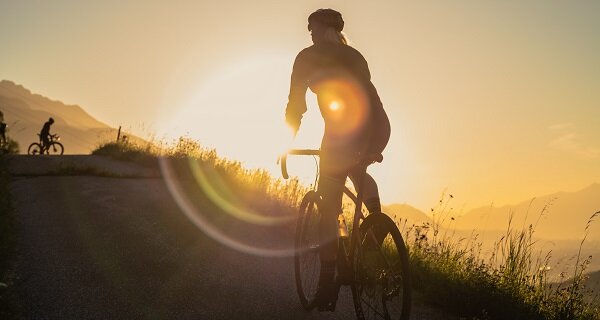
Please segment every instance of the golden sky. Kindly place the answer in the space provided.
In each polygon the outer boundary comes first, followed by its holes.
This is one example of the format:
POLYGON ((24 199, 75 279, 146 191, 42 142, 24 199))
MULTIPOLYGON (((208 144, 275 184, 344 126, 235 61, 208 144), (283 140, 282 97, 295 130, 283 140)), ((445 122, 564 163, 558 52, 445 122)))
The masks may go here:
POLYGON ((424 3, 401 1, 272 1, 264 0, 242 1, 24 1, 0 1, 0 78, 15 81, 36 92, 67 103, 81 105, 96 118, 114 126, 122 125, 137 132, 169 138, 186 133, 229 157, 244 161, 247 165, 267 167, 275 171, 274 158, 278 150, 291 146, 317 147, 320 140, 321 121, 313 103, 297 141, 291 145, 283 120, 292 63, 298 51, 311 44, 305 20, 314 9, 330 7, 341 11, 346 22, 345 33, 369 63, 374 82, 392 122, 392 138, 384 154, 385 162, 372 168, 376 178, 381 184, 383 202, 407 202, 425 210, 434 205, 445 188, 466 208, 494 204, 510 204, 555 191, 575 191, 600 180, 600 6, 598 1, 435 1, 424 3))

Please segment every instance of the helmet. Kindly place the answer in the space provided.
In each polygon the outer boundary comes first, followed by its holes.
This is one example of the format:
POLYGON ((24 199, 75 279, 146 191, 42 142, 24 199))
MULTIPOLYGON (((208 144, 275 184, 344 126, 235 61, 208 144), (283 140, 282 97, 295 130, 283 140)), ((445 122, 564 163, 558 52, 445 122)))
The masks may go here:
POLYGON ((326 26, 334 28, 336 31, 340 32, 343 30, 344 24, 341 13, 335 10, 331 9, 319 9, 308 16, 308 30, 311 31, 312 29, 311 24, 316 22, 326 26))
POLYGON ((54 120, 51 116, 48 121, 51 123, 54 123, 54 120))

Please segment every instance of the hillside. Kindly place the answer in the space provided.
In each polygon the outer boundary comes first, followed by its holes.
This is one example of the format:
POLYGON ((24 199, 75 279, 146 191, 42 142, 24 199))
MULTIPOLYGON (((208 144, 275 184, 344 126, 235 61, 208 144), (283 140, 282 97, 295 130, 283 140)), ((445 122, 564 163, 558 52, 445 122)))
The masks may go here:
POLYGON ((0 109, 4 114, 5 121, 8 125, 8 135, 19 143, 21 153, 26 153, 28 144, 37 140, 37 136, 44 122, 50 117, 56 119, 51 131, 61 136, 61 141, 65 146, 65 153, 74 154, 87 154, 101 142, 115 136, 115 129, 95 119, 87 113, 78 105, 67 105, 59 101, 52 100, 39 94, 34 93, 22 86, 3 79, 0 83, 0 109))
POLYGON ((584 283, 585 288, 596 293, 596 298, 597 296, 599 300, 600 298, 600 271, 595 271, 597 272, 590 273, 586 279, 584 283))
MULTIPOLYGON (((506 234, 510 212, 514 212, 512 226, 516 231, 535 223, 539 219, 534 235, 536 242, 536 250, 542 250, 544 255, 550 251, 552 258, 551 262, 552 270, 549 275, 556 278, 561 272, 570 270, 575 262, 575 257, 581 245, 581 239, 588 220, 592 214, 600 209, 600 184, 593 184, 577 192, 562 192, 540 197, 511 206, 477 208, 468 212, 452 221, 446 219, 442 224, 441 230, 456 239, 471 239, 475 234, 481 243, 484 254, 494 249, 494 244, 506 234), (548 205, 544 214, 540 216, 542 208, 548 205)), ((422 225, 433 220, 431 216, 406 204, 393 204, 383 207, 383 211, 387 213, 407 229, 414 225, 422 225), (404 226, 404 219, 408 220, 404 226)), ((590 225, 588 237, 581 250, 582 257, 593 256, 587 271, 600 270, 600 222, 598 218, 590 225)), ((435 223, 441 223, 438 218, 435 223)))
POLYGON ((406 226, 417 225, 421 225, 424 223, 431 222, 431 218, 421 211, 407 204, 392 204, 390 205, 383 205, 382 211, 386 213, 395 220, 404 224, 404 220, 406 220, 406 226))

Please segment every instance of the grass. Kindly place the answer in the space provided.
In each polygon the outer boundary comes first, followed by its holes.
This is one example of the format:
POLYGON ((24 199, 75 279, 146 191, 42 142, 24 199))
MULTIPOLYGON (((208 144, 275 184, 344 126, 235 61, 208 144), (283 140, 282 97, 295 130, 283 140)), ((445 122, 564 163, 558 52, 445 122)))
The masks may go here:
MULTIPOLYGON (((401 228, 410 251, 411 269, 415 289, 421 292, 425 300, 455 314, 472 319, 579 319, 600 320, 600 308, 584 299, 588 293, 584 287, 585 269, 591 258, 577 259, 577 265, 570 281, 565 284, 553 285, 548 280, 546 267, 550 264, 551 254, 537 254, 534 240, 535 226, 531 225, 520 229, 514 227, 512 219, 508 221, 505 235, 497 241, 491 255, 483 256, 480 242, 474 234, 471 239, 456 239, 442 225, 453 222, 447 205, 453 196, 449 195, 433 210, 434 224, 406 227, 406 222, 395 221, 401 228)), ((229 185, 236 194, 242 194, 241 201, 250 201, 258 199, 260 203, 252 204, 267 210, 272 207, 295 209, 307 189, 296 180, 284 181, 272 177, 264 170, 245 170, 240 162, 220 158, 215 150, 204 149, 197 142, 184 137, 172 143, 106 143, 92 153, 110 156, 118 159, 150 164, 159 156, 177 159, 189 159, 214 172, 216 177, 229 185)), ((600 213, 592 214, 585 231, 586 236, 592 222, 600 213)))
POLYGON ((18 313, 18 306, 15 296, 14 287, 15 274, 12 265, 16 252, 16 224, 13 207, 11 201, 8 187, 10 179, 7 169, 7 162, 6 158, 0 156, 0 318, 4 319, 15 318, 18 313))
POLYGON ((243 200, 255 202, 260 199, 260 203, 254 203, 253 206, 259 206, 269 204, 262 209, 271 211, 275 207, 287 210, 298 207, 302 197, 308 189, 300 184, 297 179, 283 180, 272 177, 266 170, 258 169, 251 170, 244 168, 240 162, 219 157, 215 149, 205 149, 197 142, 187 137, 182 137, 170 143, 162 142, 111 142, 103 144, 94 150, 91 154, 108 156, 116 159, 134 162, 149 166, 156 166, 156 157, 162 157, 182 161, 191 161, 223 183, 243 200))
MULTIPOLYGON (((434 223, 405 228, 404 233, 410 247, 411 268, 415 289, 423 293, 426 300, 437 304, 453 313, 472 318, 485 319, 600 319, 600 307, 586 301, 586 295, 592 295, 582 286, 585 279, 585 269, 591 258, 582 259, 578 256, 577 263, 572 280, 566 284, 557 286, 548 280, 547 273, 551 258, 551 253, 541 254, 537 252, 534 239, 535 225, 529 225, 522 229, 513 228, 512 214, 508 222, 506 233, 495 244, 491 254, 486 256, 481 253, 481 243, 477 241, 475 236, 471 239, 456 239, 440 226, 442 222, 447 221, 448 213, 446 205, 439 205, 434 212, 434 223)), ((596 211, 589 219, 582 245, 592 222, 600 213, 596 211)), ((440 203, 450 201, 449 197, 440 203)))

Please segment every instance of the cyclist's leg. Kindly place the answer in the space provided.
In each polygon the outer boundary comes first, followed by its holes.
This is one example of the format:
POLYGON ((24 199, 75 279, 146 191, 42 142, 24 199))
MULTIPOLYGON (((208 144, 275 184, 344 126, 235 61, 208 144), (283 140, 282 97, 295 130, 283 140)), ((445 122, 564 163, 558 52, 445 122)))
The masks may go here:
POLYGON ((320 232, 321 246, 320 255, 321 267, 319 279, 319 287, 317 293, 317 304, 320 309, 331 310, 337 299, 337 289, 335 283, 335 276, 337 252, 338 248, 337 233, 338 225, 337 218, 341 210, 341 204, 343 192, 344 180, 337 177, 327 176, 322 173, 319 179, 318 191, 322 198, 321 205, 319 209, 321 211, 320 232))
POLYGON ((335 283, 336 260, 338 251, 338 237, 337 237, 338 225, 337 217, 342 211, 342 200, 344 184, 347 176, 347 170, 344 169, 343 159, 339 157, 340 153, 329 149, 322 150, 320 160, 320 165, 321 171, 318 184, 318 192, 322 199, 320 205, 319 210, 321 214, 320 230, 321 248, 320 253, 321 267, 319 281, 319 288, 317 294, 317 304, 320 310, 332 310, 337 298, 338 288, 335 283))
MULTIPOLYGON (((361 187, 359 181, 361 177, 364 174, 362 178, 363 196, 363 201, 370 213, 381 213, 381 206, 377 184, 373 178, 366 172, 364 168, 356 167, 354 169, 349 175, 357 191, 361 187)), ((385 113, 378 113, 374 120, 377 125, 372 126, 370 129, 371 131, 367 145, 363 150, 366 150, 365 154, 378 154, 383 152, 389 141, 391 131, 389 121, 385 113)))
MULTIPOLYGON (((358 192, 362 192, 362 199, 370 214, 381 214, 382 212, 378 188, 377 184, 373 177, 366 172, 366 167, 358 166, 353 168, 349 175, 349 176, 358 192)), ((382 153, 388 143, 390 135, 389 125, 387 126, 383 125, 383 126, 375 128, 368 145, 366 148, 366 154, 375 154, 382 153)), ((374 229, 375 235, 379 242, 381 243, 385 237, 385 232, 376 227, 374 229)))
MULTIPOLYGON (((349 176, 358 192, 362 191, 363 197, 363 202, 367 208, 370 214, 380 214, 382 213, 380 201, 377 184, 371 175, 365 172, 364 167, 353 170, 349 176), (362 176, 362 187, 360 186, 361 174, 362 176)), ((381 244, 386 235, 385 231, 377 227, 374 227, 373 230, 375 232, 375 236, 379 243, 381 244)))
POLYGON ((50 145, 50 141, 48 137, 46 136, 42 136, 41 139, 41 150, 40 154, 45 154, 47 149, 48 149, 50 145))
POLYGON ((322 174, 320 175, 319 180, 318 192, 322 198, 320 212, 321 210, 320 237, 323 244, 321 248, 321 261, 335 261, 337 252, 337 231, 338 227, 337 218, 341 211, 341 206, 344 184, 344 180, 337 177, 329 176, 322 174))
POLYGON ((356 169, 351 172, 349 176, 358 192, 362 191, 364 203, 370 213, 381 213, 381 207, 378 189, 377 183, 372 176, 365 172, 361 172, 361 169, 356 169), (360 175, 364 173, 362 184, 362 190, 360 184, 360 175))

